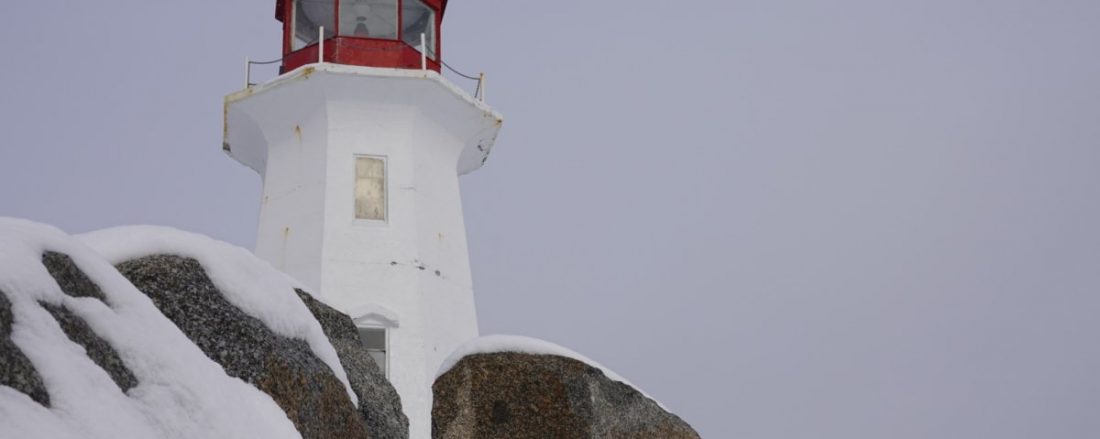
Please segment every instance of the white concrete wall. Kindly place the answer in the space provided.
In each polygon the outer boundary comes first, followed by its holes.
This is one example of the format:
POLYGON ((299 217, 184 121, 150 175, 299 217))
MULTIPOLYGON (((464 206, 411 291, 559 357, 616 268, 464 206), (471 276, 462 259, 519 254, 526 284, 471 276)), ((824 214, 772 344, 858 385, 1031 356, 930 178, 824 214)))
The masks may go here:
POLYGON ((322 300, 346 312, 379 306, 396 315, 398 325, 389 332, 390 379, 401 396, 413 439, 430 437, 431 385, 434 373, 448 353, 478 334, 472 285, 457 175, 477 169, 487 156, 501 123, 501 116, 468 96, 433 72, 322 65, 299 69, 269 83, 226 98, 226 152, 264 175, 264 192, 256 253, 309 286, 322 300), (357 154, 386 157, 388 217, 385 223, 354 218, 354 167, 357 154))

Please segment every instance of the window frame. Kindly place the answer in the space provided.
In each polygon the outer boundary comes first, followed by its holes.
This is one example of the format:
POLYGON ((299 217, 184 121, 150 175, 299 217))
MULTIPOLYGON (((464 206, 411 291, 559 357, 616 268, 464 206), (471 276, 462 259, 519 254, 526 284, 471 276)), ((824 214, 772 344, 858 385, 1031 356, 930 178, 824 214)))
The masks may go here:
MULTIPOLYGON (((367 347, 358 330, 368 329, 369 330, 378 330, 382 331, 383 337, 383 347, 382 352, 384 355, 384 365, 378 365, 382 370, 384 376, 388 379, 389 377, 391 352, 390 347, 390 328, 386 326, 366 324, 357 324, 357 333, 360 338, 360 344, 368 353, 368 357, 372 349, 367 347)), ((371 357, 373 362, 374 357, 371 357)))

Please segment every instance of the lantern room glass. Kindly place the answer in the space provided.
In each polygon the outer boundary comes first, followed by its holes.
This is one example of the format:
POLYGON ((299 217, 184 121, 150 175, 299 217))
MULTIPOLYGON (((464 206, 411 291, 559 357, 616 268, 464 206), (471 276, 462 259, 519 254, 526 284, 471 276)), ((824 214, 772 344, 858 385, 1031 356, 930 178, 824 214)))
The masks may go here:
POLYGON ((292 50, 298 50, 317 42, 319 33, 319 27, 324 26, 326 39, 335 36, 335 5, 334 0, 294 0, 293 17, 292 25, 293 31, 291 42, 292 50))
POLYGON ((398 33, 397 27, 398 17, 397 9, 399 0, 339 0, 340 25, 339 30, 341 36, 347 36, 386 39, 396 40, 398 33))
POLYGON ((436 11, 420 0, 403 0, 402 11, 402 40, 418 50, 425 53, 432 59, 437 59, 435 29, 436 31, 436 11), (423 33, 427 47, 421 47, 421 37, 423 33))
POLYGON ((291 4, 290 51, 296 51, 318 43, 319 28, 323 26, 326 40, 338 36, 400 41, 438 61, 438 12, 430 3, 423 0, 288 0, 291 4), (421 39, 422 34, 425 43, 422 48, 421 39))

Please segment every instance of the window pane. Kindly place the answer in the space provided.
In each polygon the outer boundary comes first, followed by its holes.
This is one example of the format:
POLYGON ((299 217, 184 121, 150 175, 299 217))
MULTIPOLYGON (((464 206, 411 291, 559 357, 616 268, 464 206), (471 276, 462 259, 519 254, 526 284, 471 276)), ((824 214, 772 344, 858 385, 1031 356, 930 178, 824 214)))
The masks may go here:
POLYGON ((359 328, 360 337, 364 347, 370 350, 374 350, 385 351, 385 329, 379 328, 359 328))
POLYGON ((397 40, 397 0, 340 0, 340 34, 344 36, 351 36, 390 39, 397 40))
POLYGON ((381 158, 359 157, 356 160, 355 203, 355 214, 357 219, 386 220, 385 178, 385 163, 381 158))
POLYGON ((427 45, 427 55, 433 59, 437 59, 436 53, 435 22, 435 11, 420 0, 405 0, 402 9, 402 29, 403 41, 423 52, 425 48, 421 48, 421 34, 424 34, 427 45))
POLYGON ((292 50, 297 50, 317 42, 320 26, 325 26, 325 39, 333 37, 335 31, 334 8, 334 0, 294 0, 294 8, 293 25, 294 29, 292 41, 292 50))
POLYGON ((386 353, 384 352, 371 351, 369 354, 372 359, 376 363, 383 374, 387 376, 386 363, 386 353))

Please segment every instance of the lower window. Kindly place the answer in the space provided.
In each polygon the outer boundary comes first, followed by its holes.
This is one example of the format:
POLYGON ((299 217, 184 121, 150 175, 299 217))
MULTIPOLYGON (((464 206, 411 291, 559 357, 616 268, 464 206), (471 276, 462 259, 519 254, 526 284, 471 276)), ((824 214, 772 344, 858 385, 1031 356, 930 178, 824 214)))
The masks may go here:
POLYGON ((358 328, 361 342, 374 362, 376 363, 384 375, 388 378, 387 357, 387 337, 386 328, 361 327, 358 328))

